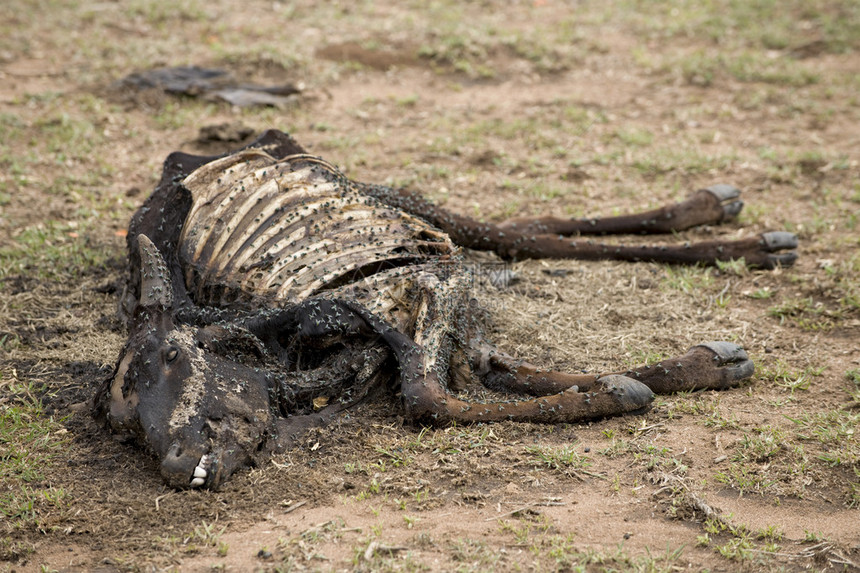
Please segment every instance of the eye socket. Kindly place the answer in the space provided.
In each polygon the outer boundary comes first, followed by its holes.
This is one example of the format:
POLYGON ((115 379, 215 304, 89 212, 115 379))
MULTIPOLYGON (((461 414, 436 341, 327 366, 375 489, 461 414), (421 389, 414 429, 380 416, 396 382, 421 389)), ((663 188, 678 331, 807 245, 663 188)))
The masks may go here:
POLYGON ((166 362, 170 363, 171 362, 175 360, 178 356, 179 352, 177 348, 171 348, 166 352, 165 356, 166 362))

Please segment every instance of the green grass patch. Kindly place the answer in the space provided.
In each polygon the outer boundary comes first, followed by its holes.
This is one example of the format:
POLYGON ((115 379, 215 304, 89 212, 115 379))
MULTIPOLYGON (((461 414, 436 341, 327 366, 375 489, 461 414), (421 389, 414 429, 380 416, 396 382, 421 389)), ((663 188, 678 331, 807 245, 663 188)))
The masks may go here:
POLYGON ((56 112, 36 122, 33 126, 38 129, 40 138, 44 143, 46 149, 54 156, 54 160, 62 163, 68 158, 73 158, 88 162, 93 152, 102 142, 103 136, 91 121, 74 117, 65 112, 56 112))
POLYGON ((761 83, 792 87, 802 87, 820 82, 820 76, 797 60, 784 58, 772 58, 765 54, 754 52, 746 52, 735 54, 699 50, 666 63, 662 69, 679 73, 688 83, 707 87, 712 85, 721 78, 729 77, 741 82, 750 83, 761 83))
POLYGON ((626 0, 623 12, 626 18, 636 30, 650 37, 705 40, 724 49, 741 48, 765 50, 787 50, 792 54, 797 53, 802 56, 805 50, 814 49, 820 52, 840 53, 860 48, 860 5, 853 0, 710 0, 702 2, 690 2, 686 0, 668 0, 656 3, 645 0, 626 0))
POLYGON ((187 98, 167 100, 163 106, 151 117, 158 129, 165 131, 173 131, 191 125, 199 125, 204 123, 206 118, 215 114, 217 108, 216 104, 187 98))
POLYGON ((45 414, 41 402, 37 396, 43 390, 14 381, 3 383, 0 379, 0 387, 7 399, 0 407, 0 503, 0 522, 5 521, 8 528, 15 529, 44 526, 43 518, 45 513, 66 504, 66 493, 47 484, 45 470, 50 468, 55 457, 60 454, 66 442, 65 431, 59 420, 45 414))
POLYGON ((131 14, 141 17, 151 25, 159 29, 165 29, 177 22, 204 21, 210 17, 206 5, 198 0, 175 0, 169 3, 165 3, 157 0, 133 0, 125 8, 131 14))
POLYGON ((8 244, 0 247, 0 279, 13 275, 26 275, 44 280, 65 280, 79 278, 94 266, 103 266, 114 253, 113 248, 103 239, 97 240, 91 237, 95 231, 91 228, 53 221, 49 221, 45 223, 25 228, 8 244))
POLYGON ((42 389, 27 386, 16 381, 4 384, 0 380, 0 387, 9 399, 0 406, 0 482, 12 483, 16 482, 35 483, 44 480, 43 470, 57 450, 62 447, 64 440, 58 439, 56 434, 63 431, 60 422, 44 414, 41 402, 36 396, 42 389))
POLYGON ((698 295, 702 295, 710 288, 714 285, 715 281, 712 268, 699 266, 676 266, 664 265, 664 277, 662 280, 662 284, 666 289, 680 291, 686 294, 698 295))
POLYGON ((498 72, 489 64, 490 58, 490 50, 488 42, 475 30, 465 30, 457 28, 431 34, 430 38, 422 44, 418 51, 419 56, 429 60, 442 71, 450 71, 462 73, 472 78, 493 78, 498 72))
POLYGON ((564 473, 575 473, 579 470, 583 470, 587 468, 591 465, 591 460, 586 456, 577 452, 578 442, 560 447, 546 446, 535 446, 526 448, 526 452, 532 456, 532 464, 537 467, 550 469, 564 473))
POLYGON ((772 457, 782 449, 786 437, 783 431, 772 427, 763 427, 755 429, 755 434, 745 433, 740 442, 732 459, 739 462, 751 461, 762 462, 772 457))
POLYGON ((707 519, 703 526, 704 534, 697 537, 697 545, 711 548, 717 553, 726 559, 747 565, 766 565, 781 548, 778 542, 782 541, 784 536, 778 526, 772 525, 758 531, 753 531, 743 525, 735 525, 726 520, 707 519))
POLYGON ((722 429, 740 429, 740 424, 737 417, 733 412, 726 415, 721 412, 725 408, 720 408, 721 397, 708 398, 693 394, 678 393, 668 406, 667 415, 671 420, 687 414, 695 416, 707 427, 722 429))
POLYGON ((616 130, 614 136, 626 145, 640 147, 647 147, 653 142, 654 136, 652 132, 646 129, 628 128, 616 130))
POLYGON ((829 466, 853 466, 860 471, 860 440, 857 435, 860 424, 860 413, 847 410, 831 410, 822 412, 807 413, 797 417, 789 418, 795 425, 795 437, 801 440, 816 443, 823 447, 817 458, 829 466))
POLYGON ((738 158, 733 155, 711 155, 689 146, 673 146, 639 151, 633 154, 632 166, 642 175, 648 177, 656 177, 670 173, 697 174, 713 171, 728 171, 738 158))
POLYGON ((738 491, 741 496, 747 493, 772 496, 777 500, 780 496, 789 495, 803 497, 810 481, 808 476, 812 468, 813 462, 802 445, 793 443, 787 431, 780 428, 768 425, 756 428, 744 434, 741 439, 736 443, 727 468, 715 473, 714 480, 738 491))
POLYGON ((821 376, 823 372, 823 368, 812 366, 808 366, 800 370, 793 368, 782 360, 776 360, 766 362, 758 361, 757 375, 760 379, 771 382, 793 396, 796 392, 808 390, 813 377, 821 376))
POLYGON ((848 314, 860 308, 860 288, 850 283, 846 283, 847 288, 842 299, 833 304, 833 301, 816 301, 811 297, 786 299, 771 307, 767 311, 768 315, 779 320, 780 324, 790 324, 807 331, 828 331, 832 329, 845 319, 848 314))
MULTIPOLYGON (((683 546, 672 550, 669 546, 663 551, 654 551, 646 550, 643 554, 635 555, 630 553, 620 544, 615 549, 593 548, 577 549, 573 536, 560 534, 550 521, 544 516, 525 513, 518 520, 500 520, 500 532, 510 536, 514 546, 527 548, 533 561, 527 569, 548 571, 639 571, 652 573, 676 571, 684 568, 681 558, 683 551, 683 546)), ((493 565, 495 561, 489 556, 482 559, 485 566, 493 565)), ((482 552, 473 556, 481 558, 482 552)), ((476 570, 488 570, 483 567, 476 570)))

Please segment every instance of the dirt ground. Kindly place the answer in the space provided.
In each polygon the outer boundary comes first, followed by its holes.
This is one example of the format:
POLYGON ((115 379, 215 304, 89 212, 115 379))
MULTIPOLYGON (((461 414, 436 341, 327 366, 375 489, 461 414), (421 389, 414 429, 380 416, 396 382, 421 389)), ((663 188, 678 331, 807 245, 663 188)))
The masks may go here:
MULTIPOLYGON (((3 7, 0 40, 0 571, 559 570, 860 571, 860 234, 860 6, 852 0, 712 2, 663 1, 360 2, 19 0, 3 7), (795 267, 753 272, 739 264, 690 269, 645 263, 535 261, 512 264, 520 281, 505 289, 477 286, 493 338, 502 349, 555 369, 605 371, 673 355, 706 340, 735 340, 747 349, 759 367, 752 381, 734 390, 659 397, 649 414, 553 427, 520 423, 422 429, 403 420, 394 397, 360 407, 325 428, 312 431, 296 450, 235 476, 218 491, 173 491, 162 486, 153 458, 144 449, 117 442, 91 419, 88 403, 98 382, 108 376, 126 335, 114 312, 124 271, 126 222, 157 181, 162 160, 172 150, 215 154, 266 128, 282 129, 356 179, 415 188, 449 209, 486 220, 541 213, 577 216, 627 213, 682 199, 694 189, 725 181, 743 189, 746 206, 738 221, 663 238, 632 237, 627 242, 682 242, 789 229, 801 238, 795 267), (226 69, 241 81, 301 88, 276 106, 239 108, 203 97, 134 89, 116 82, 130 73, 180 64, 226 69), (223 124, 219 136, 201 134, 201 128, 223 124)), ((469 254, 476 265, 494 263, 490 256, 469 254)))

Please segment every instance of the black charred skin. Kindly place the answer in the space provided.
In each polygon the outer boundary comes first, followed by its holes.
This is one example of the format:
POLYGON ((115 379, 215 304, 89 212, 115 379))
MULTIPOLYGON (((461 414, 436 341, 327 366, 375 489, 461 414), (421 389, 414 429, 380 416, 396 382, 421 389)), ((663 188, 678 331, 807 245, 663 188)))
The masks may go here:
POLYGON ((287 134, 269 130, 248 147, 221 156, 199 157, 176 152, 167 157, 160 183, 129 223, 128 279, 119 306, 130 332, 113 374, 95 394, 95 411, 118 435, 138 439, 158 457, 164 482, 175 488, 216 487, 236 470, 254 464, 269 453, 288 448, 302 431, 385 389, 399 393, 404 415, 417 422, 435 424, 513 420, 559 423, 643 411, 657 392, 730 387, 751 376, 754 367, 741 347, 712 341, 692 348, 687 354, 624 372, 587 375, 547 371, 500 352, 482 337, 469 290, 473 278, 461 257, 461 248, 488 250, 508 259, 543 257, 634 260, 711 264, 743 256, 748 265, 769 268, 793 263, 796 238, 781 232, 745 239, 666 247, 610 246, 578 238, 582 234, 675 232, 698 224, 716 224, 735 217, 742 207, 737 189, 721 184, 695 193, 686 201, 638 215, 600 219, 565 220, 546 217, 485 224, 445 211, 412 192, 351 181, 326 161, 310 156, 287 134), (467 402, 454 395, 473 378, 511 397, 500 403, 467 402))

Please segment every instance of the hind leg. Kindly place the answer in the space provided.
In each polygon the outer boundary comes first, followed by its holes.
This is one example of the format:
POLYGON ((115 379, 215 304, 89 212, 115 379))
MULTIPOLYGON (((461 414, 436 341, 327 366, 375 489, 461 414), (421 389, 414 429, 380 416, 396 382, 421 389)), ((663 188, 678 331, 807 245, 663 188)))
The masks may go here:
POLYGON ((695 264, 716 265, 718 261, 744 260, 748 266, 769 269, 781 266, 791 266, 797 258, 797 254, 789 250, 798 247, 797 237, 788 231, 763 232, 760 236, 734 240, 715 240, 682 245, 614 245, 579 239, 575 240, 561 236, 543 234, 531 236, 509 233, 500 237, 494 246, 486 249, 494 249, 502 258, 515 259, 542 258, 563 258, 587 260, 607 260, 646 261, 679 264, 695 264))
MULTIPOLYGON (((418 194, 405 190, 351 182, 361 193, 420 217, 446 232, 457 245, 473 249, 493 252, 506 259, 555 258, 589 260, 651 261, 678 264, 700 264, 714 265, 719 261, 729 261, 743 258, 748 266, 768 269, 792 265, 796 259, 797 237, 791 233, 780 231, 763 233, 757 236, 738 240, 716 240, 684 245, 642 245, 636 246, 603 244, 588 240, 572 240, 561 233, 529 231, 514 227, 481 222, 445 210, 431 203, 418 194)), ((705 218, 726 217, 736 208, 731 201, 732 192, 728 186, 714 186, 711 190, 696 194, 687 204, 708 201, 714 203, 705 218), (730 202, 723 206, 723 195, 730 202)), ((633 217, 631 232, 642 232, 642 218, 633 217)), ((687 214, 688 223, 701 224, 702 219, 687 214)), ((654 219, 651 213, 646 220, 654 219)), ((632 222, 625 222, 628 228, 632 222)), ((689 212, 697 211, 685 208, 689 212)))
POLYGON ((602 218, 566 219, 554 217, 528 217, 511 219, 498 224, 501 229, 515 229, 524 233, 564 235, 634 234, 638 233, 645 234, 669 233, 704 224, 715 224, 734 219, 742 210, 743 202, 739 200, 740 190, 730 185, 719 184, 695 192, 684 201, 639 214, 602 218))

